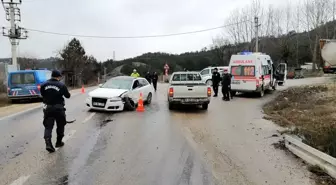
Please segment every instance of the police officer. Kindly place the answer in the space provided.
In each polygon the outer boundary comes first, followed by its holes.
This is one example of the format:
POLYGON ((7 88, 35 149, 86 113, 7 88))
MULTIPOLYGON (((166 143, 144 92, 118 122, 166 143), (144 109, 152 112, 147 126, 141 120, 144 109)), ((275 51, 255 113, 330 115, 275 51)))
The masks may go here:
POLYGON ((214 97, 217 97, 218 93, 218 90, 219 84, 221 80, 220 73, 219 73, 217 68, 214 68, 214 70, 212 76, 212 82, 214 94, 214 97))
POLYGON ((152 76, 149 71, 148 71, 145 76, 145 78, 151 85, 152 81, 152 76))
POLYGON ((230 85, 231 87, 231 78, 230 74, 229 74, 227 69, 224 69, 224 73, 222 81, 222 86, 223 100, 228 101, 230 101, 230 94, 229 92, 231 88, 230 85))
POLYGON ((56 151, 51 141, 52 135, 52 131, 54 126, 54 122, 56 121, 57 127, 56 134, 57 132, 57 141, 55 147, 61 147, 65 144, 62 141, 64 134, 64 128, 66 124, 65 105, 63 96, 66 98, 70 98, 70 94, 66 86, 60 81, 62 77, 61 73, 57 70, 53 70, 51 75, 51 79, 50 79, 41 85, 41 94, 43 98, 44 108, 43 107, 44 117, 43 124, 45 128, 44 135, 46 146, 46 150, 51 153, 56 151))
POLYGON ((152 77, 153 86, 156 92, 157 88, 158 76, 157 72, 154 72, 152 76, 152 77))

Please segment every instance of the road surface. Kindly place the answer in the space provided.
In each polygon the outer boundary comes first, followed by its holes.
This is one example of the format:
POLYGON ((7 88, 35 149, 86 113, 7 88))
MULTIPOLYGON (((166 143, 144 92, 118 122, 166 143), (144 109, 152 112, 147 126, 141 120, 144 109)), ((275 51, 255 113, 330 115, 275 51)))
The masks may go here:
MULTIPOLYGON (((280 139, 271 137, 279 128, 273 124, 262 119, 262 114, 260 110, 262 103, 270 99, 272 95, 267 95, 262 99, 240 96, 229 102, 223 102, 220 97, 213 98, 208 111, 184 109, 175 111, 169 111, 166 102, 166 85, 159 85, 159 89, 153 98, 152 104, 147 107, 144 113, 132 112, 114 113, 88 112, 84 106, 85 94, 79 94, 66 101, 68 117, 75 117, 77 122, 66 126, 65 146, 50 155, 44 148, 42 120, 42 110, 38 108, 15 116, 0 118, 0 185, 78 185, 89 185, 93 184, 106 185, 114 184, 133 185, 184 185, 188 184, 201 185, 223 184, 227 185, 252 184, 260 185, 265 184, 313 184, 309 178, 309 174, 299 162, 285 152, 273 149, 272 143, 280 139)), ((300 84, 322 82, 324 78, 289 81, 287 86, 300 84)))

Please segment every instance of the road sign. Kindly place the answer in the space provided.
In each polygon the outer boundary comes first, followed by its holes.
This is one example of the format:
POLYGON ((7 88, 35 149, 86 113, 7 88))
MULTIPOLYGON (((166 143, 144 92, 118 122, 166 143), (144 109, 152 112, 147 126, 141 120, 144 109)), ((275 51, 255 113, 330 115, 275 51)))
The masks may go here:
POLYGON ((164 65, 165 73, 165 75, 168 76, 168 73, 169 67, 167 63, 164 65))

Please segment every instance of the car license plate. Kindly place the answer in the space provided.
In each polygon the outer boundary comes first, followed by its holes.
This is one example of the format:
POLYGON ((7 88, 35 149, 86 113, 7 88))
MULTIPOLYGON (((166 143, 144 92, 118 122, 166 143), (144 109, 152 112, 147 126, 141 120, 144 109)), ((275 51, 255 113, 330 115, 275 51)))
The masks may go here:
POLYGON ((196 99, 184 99, 184 102, 196 102, 198 100, 196 99))
POLYGON ((103 103, 97 102, 93 102, 93 105, 96 106, 100 106, 104 107, 106 105, 103 103))
POLYGON ((231 84, 240 84, 240 81, 235 80, 231 82, 233 83, 231 84))

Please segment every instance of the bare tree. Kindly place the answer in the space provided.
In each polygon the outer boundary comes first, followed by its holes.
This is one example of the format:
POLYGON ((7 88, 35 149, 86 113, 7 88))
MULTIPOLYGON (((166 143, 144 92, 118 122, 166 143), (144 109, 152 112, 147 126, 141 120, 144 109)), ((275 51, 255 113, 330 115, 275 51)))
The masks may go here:
POLYGON ((313 66, 313 70, 316 70, 316 65, 320 57, 318 57, 318 45, 322 30, 320 29, 321 25, 327 22, 331 18, 330 15, 330 8, 332 4, 331 0, 305 0, 304 5, 305 26, 307 30, 307 31, 314 30, 315 30, 314 36, 308 33, 308 37, 310 40, 310 49, 312 53, 313 58, 312 59, 313 66))
POLYGON ((232 46, 229 41, 228 39, 224 39, 223 35, 220 35, 213 39, 213 44, 211 48, 217 58, 221 61, 222 61, 225 66, 228 65, 228 58, 230 58, 232 53, 230 52, 232 48, 232 46))

